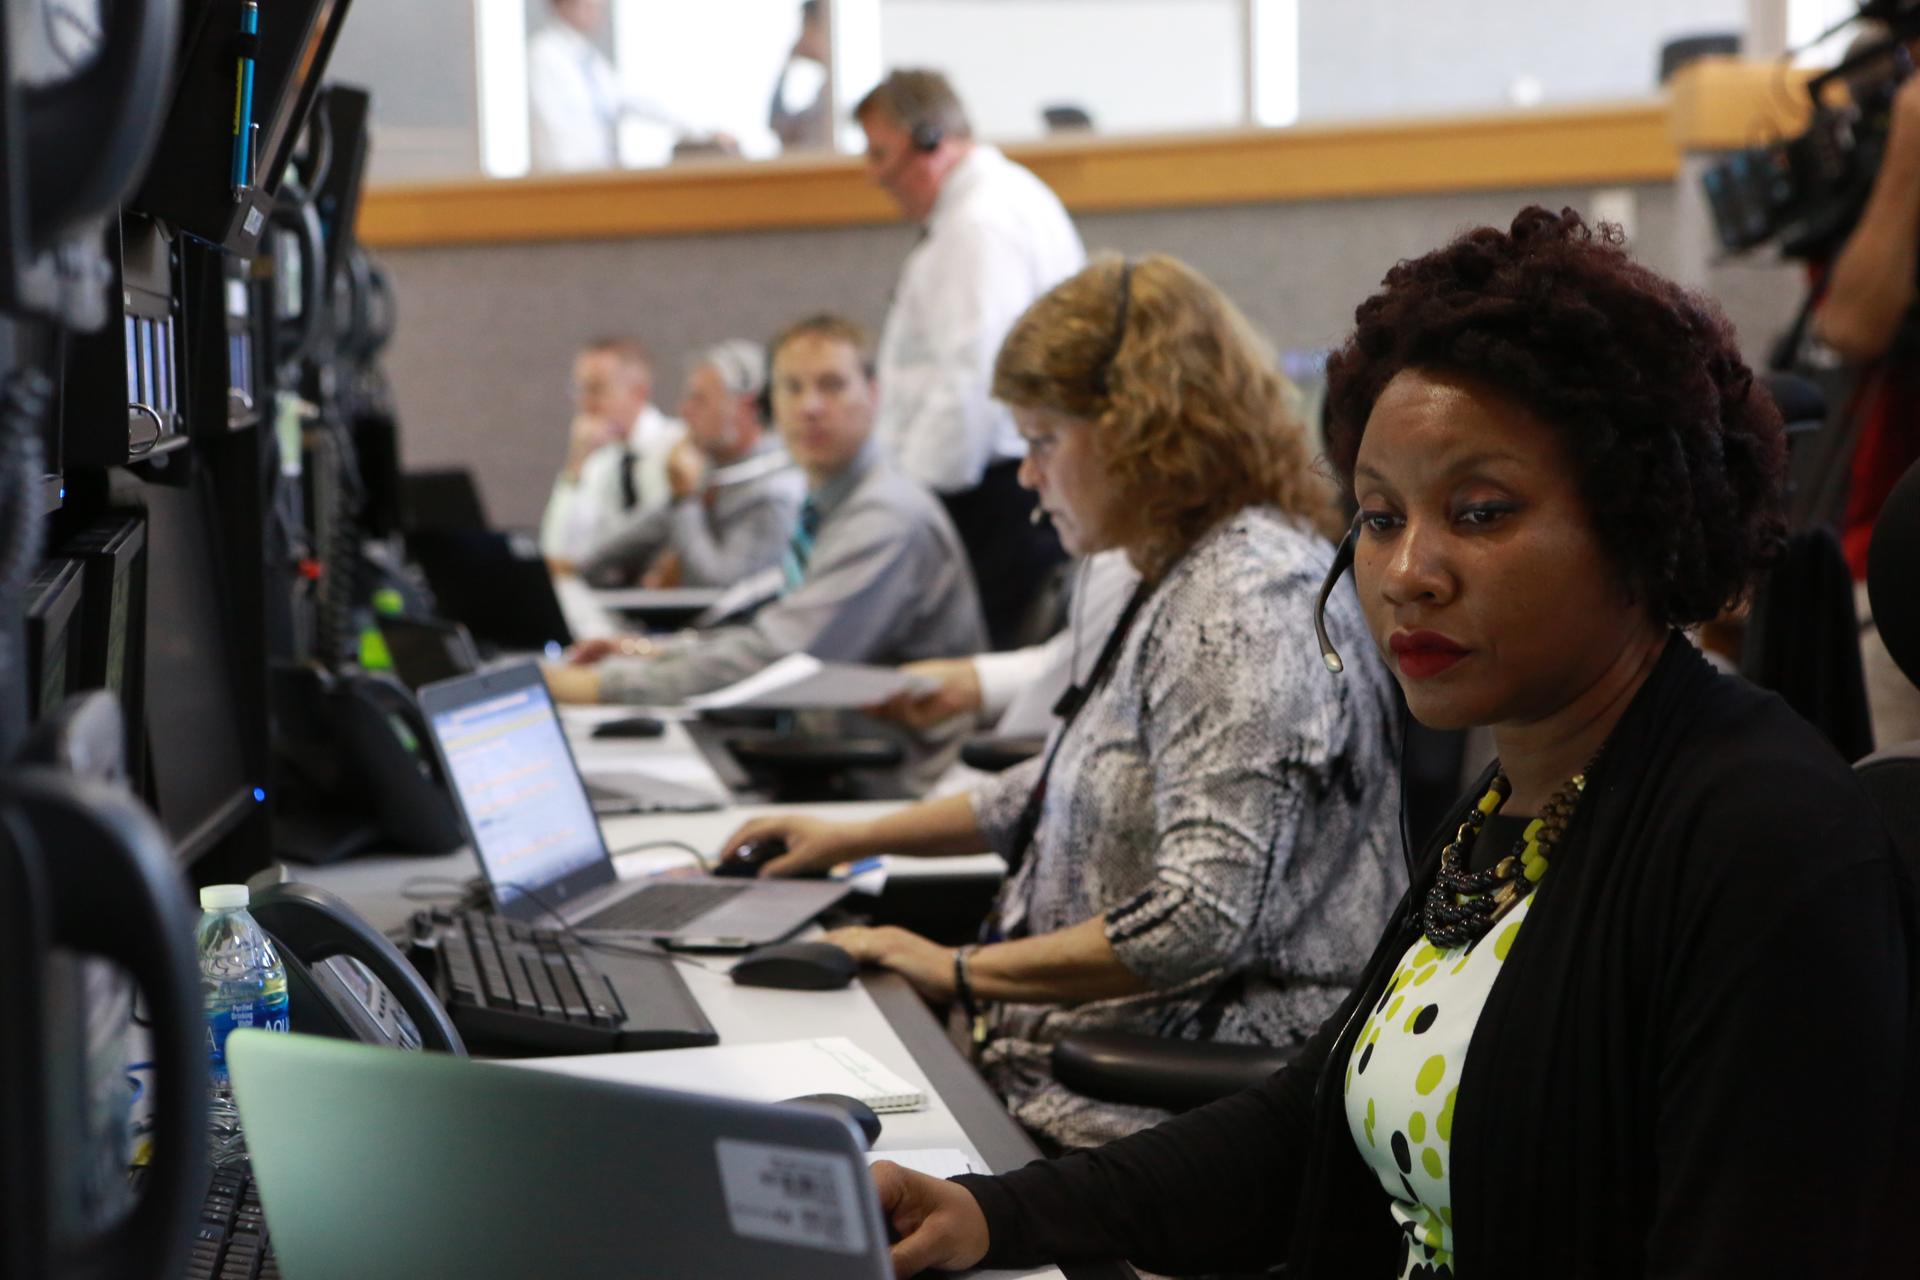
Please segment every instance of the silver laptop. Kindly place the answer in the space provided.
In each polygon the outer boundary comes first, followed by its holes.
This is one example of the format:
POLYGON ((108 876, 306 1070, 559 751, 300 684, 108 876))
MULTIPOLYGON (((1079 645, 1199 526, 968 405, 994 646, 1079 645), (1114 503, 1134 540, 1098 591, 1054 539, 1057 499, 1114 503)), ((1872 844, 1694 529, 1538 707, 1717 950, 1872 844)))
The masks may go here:
POLYGON ((426 686, 417 694, 430 732, 498 911, 509 918, 535 924, 561 922, 580 931, 648 937, 684 948, 741 949, 777 940, 797 930, 848 893, 843 883, 814 880, 764 880, 694 876, 620 882, 562 728, 537 666, 521 662, 426 686))
POLYGON ((809 1108, 735 1101, 298 1035, 242 1030, 227 1043, 231 1073, 273 1247, 287 1280, 412 1280, 435 1275, 477 1280, 601 1280, 776 1276, 786 1280, 880 1280, 891 1276, 885 1230, 858 1136, 845 1118, 809 1108))

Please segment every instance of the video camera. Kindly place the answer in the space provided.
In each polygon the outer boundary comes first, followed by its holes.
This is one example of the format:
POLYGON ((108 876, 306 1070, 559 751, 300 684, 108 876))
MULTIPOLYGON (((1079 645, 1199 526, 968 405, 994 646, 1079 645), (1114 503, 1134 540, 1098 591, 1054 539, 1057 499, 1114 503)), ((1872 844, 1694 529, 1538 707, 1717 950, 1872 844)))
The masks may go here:
POLYGON ((1783 257, 1813 259, 1833 254, 1860 218, 1887 146, 1895 92, 1915 67, 1906 45, 1920 35, 1920 0, 1864 0, 1852 21, 1873 20, 1883 25, 1886 34, 1807 82, 1814 110, 1806 130, 1798 136, 1737 152, 1705 171, 1702 181, 1722 247, 1738 254, 1777 240, 1783 257), (1829 103, 1826 89, 1839 80, 1849 89, 1845 103, 1829 103))

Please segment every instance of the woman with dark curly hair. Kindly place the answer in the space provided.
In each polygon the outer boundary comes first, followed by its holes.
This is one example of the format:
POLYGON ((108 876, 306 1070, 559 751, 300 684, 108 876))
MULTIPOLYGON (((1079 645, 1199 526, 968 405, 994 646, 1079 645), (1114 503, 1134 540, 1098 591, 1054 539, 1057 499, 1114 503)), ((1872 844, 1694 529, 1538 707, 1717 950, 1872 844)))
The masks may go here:
POLYGON ((1917 1193, 1914 892, 1864 794, 1827 743, 1774 696, 1714 672, 1681 633, 1741 596, 1780 543, 1781 424, 1713 306, 1628 260, 1615 231, 1536 208, 1393 269, 1329 367, 1330 454, 1360 507, 1351 544, 1363 611, 1417 718, 1434 727, 1491 726, 1500 755, 1426 849, 1362 980, 1293 1064, 1262 1086, 1117 1142, 1000 1176, 940 1182, 881 1163, 874 1174, 896 1231, 896 1269, 1123 1256, 1161 1273, 1260 1269, 1285 1260, 1289 1279, 1418 1277, 1893 1276, 1917 1193))
MULTIPOLYGON (((1299 1046, 1342 1001, 1404 886, 1394 765, 1397 721, 1389 676, 1379 662, 1358 663, 1350 681, 1328 682, 1313 651, 1310 603, 1335 554, 1315 520, 1331 504, 1271 356, 1233 303, 1185 264, 1158 255, 1131 264, 1109 256, 1055 287, 1017 320, 996 358, 994 394, 1009 405, 1029 451, 1020 473, 1074 555, 1123 550, 1142 581, 1112 632, 1081 637, 1072 707, 1044 753, 975 787, 855 824, 784 815, 747 824, 727 847, 778 836, 789 846, 771 874, 819 869, 865 855, 1001 852, 1014 867, 982 945, 955 950, 898 927, 843 929, 829 936, 862 962, 893 968, 928 996, 972 1013, 979 1067, 1019 1121, 1055 1149, 1090 1146, 1164 1120, 1165 1112, 1077 1095, 1052 1077, 1051 1047, 1077 1031, 1126 1030, 1172 1038, 1299 1046)), ((1332 629, 1360 641, 1365 623, 1352 592, 1341 591, 1328 612, 1332 629)))

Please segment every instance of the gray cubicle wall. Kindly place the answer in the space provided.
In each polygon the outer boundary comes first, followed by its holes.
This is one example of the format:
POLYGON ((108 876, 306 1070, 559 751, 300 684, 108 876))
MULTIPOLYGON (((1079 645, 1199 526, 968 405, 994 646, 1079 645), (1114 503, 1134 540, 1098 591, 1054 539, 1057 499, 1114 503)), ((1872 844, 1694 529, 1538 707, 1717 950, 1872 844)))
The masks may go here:
MULTIPOLYGON (((592 335, 632 331, 656 351, 660 395, 671 410, 686 355, 704 343, 729 335, 764 336, 809 310, 836 309, 877 327, 913 233, 900 225, 840 229, 684 236, 556 244, 415 249, 382 254, 394 277, 401 323, 388 362, 402 416, 404 456, 409 466, 465 464, 475 468, 496 519, 525 526, 536 522, 564 446, 568 358, 577 344, 592 335)), ((1339 340, 1354 309, 1393 261, 1428 249, 1466 225, 1506 221, 1527 201, 1589 208, 1597 192, 1588 187, 1407 198, 1338 200, 1082 216, 1077 220, 1090 249, 1175 253, 1220 282, 1282 350, 1312 350, 1339 340)), ((1611 200, 1630 195, 1635 250, 1651 265, 1722 296, 1753 357, 1793 313, 1798 283, 1788 268, 1714 265, 1702 216, 1684 186, 1660 183, 1610 190, 1611 200)))

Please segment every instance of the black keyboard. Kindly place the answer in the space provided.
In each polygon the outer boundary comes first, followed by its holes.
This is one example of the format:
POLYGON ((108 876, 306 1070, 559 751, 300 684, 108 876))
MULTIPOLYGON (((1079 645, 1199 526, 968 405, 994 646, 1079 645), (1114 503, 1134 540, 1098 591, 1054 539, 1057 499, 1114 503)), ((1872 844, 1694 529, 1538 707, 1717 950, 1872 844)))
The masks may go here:
POLYGON ((719 884, 708 882, 662 882, 648 885, 609 905, 581 922, 580 927, 598 930, 629 930, 667 933, 680 929, 750 887, 745 884, 719 884))
POLYGON ((438 953, 432 978, 455 1026, 472 1047, 556 1053, 583 1053, 703 1046, 719 1041, 671 959, 663 954, 603 952, 591 959, 581 941, 560 931, 512 921, 481 911, 435 911, 416 916, 415 939, 432 938, 426 947, 438 953))
MULTIPOLYGON (((270 1246, 259 1197, 250 1172, 244 1165, 213 1169, 203 1205, 201 1221, 197 1224, 184 1276, 189 1280, 279 1280, 281 1272, 270 1246)), ((143 1176, 145 1170, 138 1170, 135 1178, 143 1176)))

